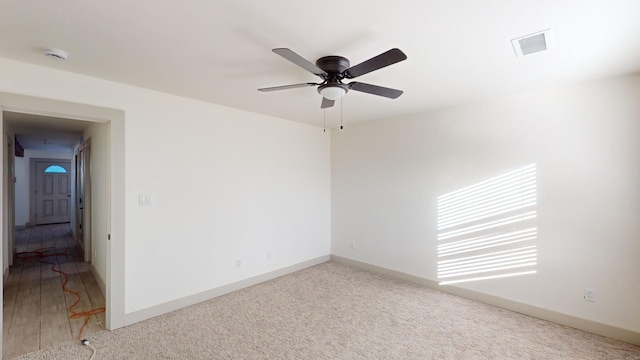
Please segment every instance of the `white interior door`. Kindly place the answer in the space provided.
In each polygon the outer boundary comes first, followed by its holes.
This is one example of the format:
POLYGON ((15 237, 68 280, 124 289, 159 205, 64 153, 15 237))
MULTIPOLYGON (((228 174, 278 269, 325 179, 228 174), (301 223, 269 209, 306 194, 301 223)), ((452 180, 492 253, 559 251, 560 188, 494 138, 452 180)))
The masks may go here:
POLYGON ((70 213, 71 207, 70 198, 71 194, 70 189, 70 161, 66 160, 49 160, 45 161, 36 161, 35 166, 35 196, 36 210, 35 215, 36 225, 69 222, 70 220, 70 213))

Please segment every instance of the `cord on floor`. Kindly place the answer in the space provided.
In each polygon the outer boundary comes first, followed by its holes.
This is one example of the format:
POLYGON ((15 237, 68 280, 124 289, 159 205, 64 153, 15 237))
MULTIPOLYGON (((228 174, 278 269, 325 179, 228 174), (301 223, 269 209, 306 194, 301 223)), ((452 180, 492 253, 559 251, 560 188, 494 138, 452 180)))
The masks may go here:
POLYGON ((63 271, 57 268, 57 264, 43 259, 48 257, 59 256, 67 256, 67 249, 63 252, 48 254, 44 253, 54 248, 53 247, 43 248, 32 251, 18 252, 15 256, 25 262, 34 259, 41 263, 51 265, 50 270, 60 274, 64 279, 62 286, 64 292, 72 294, 76 296, 76 301, 67 309, 70 314, 69 319, 85 318, 84 322, 79 331, 77 339, 82 342, 82 335, 91 315, 95 315, 107 311, 104 307, 92 309, 93 310, 79 312, 72 309, 81 301, 81 296, 79 292, 69 289, 66 287, 69 280, 69 275, 63 271))
POLYGON ((97 352, 96 348, 94 347, 90 344, 88 339, 84 339, 80 342, 84 345, 89 347, 93 352, 89 360, 93 360, 94 357, 97 352))

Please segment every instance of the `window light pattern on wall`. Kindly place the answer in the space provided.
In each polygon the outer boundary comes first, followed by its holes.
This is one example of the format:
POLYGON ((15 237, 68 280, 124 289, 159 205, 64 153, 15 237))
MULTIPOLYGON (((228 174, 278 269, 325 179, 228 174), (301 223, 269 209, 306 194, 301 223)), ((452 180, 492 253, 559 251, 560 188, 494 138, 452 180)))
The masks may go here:
POLYGON ((536 165, 532 164, 527 166, 438 197, 438 217, 437 221, 438 235, 438 257, 437 274, 441 285, 536 273, 537 256, 536 165))
POLYGON ((44 171, 44 173, 49 173, 66 174, 67 172, 67 170, 63 167, 59 165, 49 165, 44 171))

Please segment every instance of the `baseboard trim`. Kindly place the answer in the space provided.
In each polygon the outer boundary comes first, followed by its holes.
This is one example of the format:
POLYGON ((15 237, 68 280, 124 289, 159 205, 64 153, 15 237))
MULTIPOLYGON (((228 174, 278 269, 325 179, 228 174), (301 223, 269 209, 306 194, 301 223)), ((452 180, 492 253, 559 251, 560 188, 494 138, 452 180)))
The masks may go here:
POLYGON ((248 287, 289 274, 329 261, 331 259, 330 255, 326 255, 263 274, 262 274, 230 284, 179 299, 134 312, 125 314, 124 326, 126 326, 158 316, 211 299, 248 287))
POLYGON ((393 270, 331 254, 331 260, 340 263, 394 278, 405 281, 425 286, 436 290, 509 310, 526 315, 553 322, 581 330, 626 342, 636 345, 640 345, 640 332, 622 328, 538 307, 474 291, 451 286, 441 286, 435 281, 393 270))
POLYGON ((18 230, 23 230, 27 228, 27 225, 16 225, 15 228, 16 232, 18 230))
POLYGON ((105 298, 106 298, 106 285, 104 281, 93 264, 91 264, 90 269, 91 272, 98 285, 100 290, 105 298))
POLYGON ((9 267, 8 267, 4 270, 3 275, 3 289, 6 285, 8 280, 9 274, 9 267))

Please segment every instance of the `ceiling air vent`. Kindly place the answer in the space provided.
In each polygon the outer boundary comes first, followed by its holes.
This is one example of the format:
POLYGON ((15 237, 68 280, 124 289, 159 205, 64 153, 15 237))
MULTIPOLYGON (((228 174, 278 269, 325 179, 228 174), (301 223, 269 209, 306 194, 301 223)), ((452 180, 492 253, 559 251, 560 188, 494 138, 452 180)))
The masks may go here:
POLYGON ((514 49, 518 57, 538 52, 547 50, 551 48, 551 29, 547 29, 545 30, 517 38, 511 40, 514 49))

